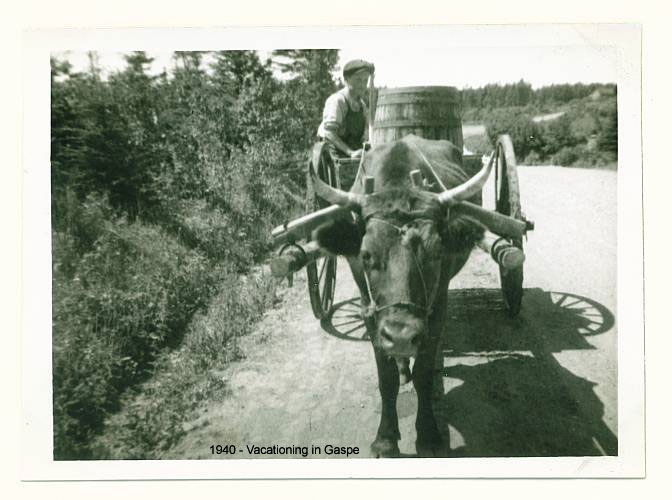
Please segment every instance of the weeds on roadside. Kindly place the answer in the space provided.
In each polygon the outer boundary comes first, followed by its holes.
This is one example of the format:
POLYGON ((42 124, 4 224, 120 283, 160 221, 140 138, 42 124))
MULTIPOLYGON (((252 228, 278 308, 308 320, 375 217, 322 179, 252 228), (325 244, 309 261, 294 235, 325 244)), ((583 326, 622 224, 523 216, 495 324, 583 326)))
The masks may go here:
POLYGON ((112 416, 107 423, 105 433, 96 439, 93 447, 96 458, 125 459, 160 459, 160 454, 175 445, 186 433, 185 422, 192 418, 203 403, 221 400, 226 393, 226 381, 221 374, 227 365, 243 356, 239 343, 241 337, 249 333, 266 309, 275 303, 278 281, 265 274, 243 276, 230 273, 225 276, 221 284, 219 293, 214 297, 206 311, 197 315, 187 331, 183 345, 178 351, 164 353, 156 364, 157 368, 151 380, 139 386, 127 395, 122 411, 112 416))

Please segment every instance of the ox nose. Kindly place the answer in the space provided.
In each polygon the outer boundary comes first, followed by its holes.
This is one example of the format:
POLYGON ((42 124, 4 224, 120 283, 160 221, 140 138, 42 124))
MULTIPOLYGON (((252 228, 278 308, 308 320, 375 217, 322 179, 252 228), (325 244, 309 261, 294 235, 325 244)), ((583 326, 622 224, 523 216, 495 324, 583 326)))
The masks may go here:
POLYGON ((414 322, 410 323, 391 321, 387 321, 382 324, 379 332, 381 345, 388 354, 408 356, 415 356, 422 337, 422 327, 414 322))

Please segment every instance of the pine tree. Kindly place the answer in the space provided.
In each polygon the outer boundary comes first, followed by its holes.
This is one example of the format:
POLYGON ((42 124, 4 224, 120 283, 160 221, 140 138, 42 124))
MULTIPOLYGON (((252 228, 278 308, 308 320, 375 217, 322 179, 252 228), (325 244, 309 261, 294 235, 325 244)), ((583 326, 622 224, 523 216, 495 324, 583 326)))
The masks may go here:
POLYGON ((273 61, 283 72, 288 74, 303 85, 307 100, 319 108, 323 107, 324 102, 338 87, 333 77, 338 61, 338 50, 332 49, 292 49, 288 50, 273 50, 273 61))
POLYGON ((332 49, 305 49, 277 50, 272 53, 273 63, 292 78, 285 85, 284 98, 287 104, 293 107, 287 114, 287 118, 296 124, 296 128, 304 128, 302 139, 297 145, 299 149, 307 150, 314 140, 317 129, 321 120, 325 100, 339 87, 333 76, 337 68, 338 58, 338 50, 332 49))
POLYGON ((257 81, 270 78, 272 75, 270 68, 270 61, 263 65, 256 51, 246 50, 232 50, 228 51, 219 51, 214 54, 215 62, 211 65, 213 72, 212 80, 215 86, 225 95, 235 99, 240 93, 246 82, 257 81))

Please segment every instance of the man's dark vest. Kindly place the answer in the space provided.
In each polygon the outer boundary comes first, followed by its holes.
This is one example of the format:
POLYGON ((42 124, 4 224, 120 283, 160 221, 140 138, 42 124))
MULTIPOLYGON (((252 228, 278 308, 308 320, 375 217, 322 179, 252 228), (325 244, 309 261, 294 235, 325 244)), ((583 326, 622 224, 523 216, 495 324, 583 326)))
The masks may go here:
POLYGON ((360 111, 353 111, 348 100, 346 100, 348 108, 344 120, 344 133, 341 138, 349 148, 356 150, 361 149, 363 146, 362 138, 366 127, 366 118, 364 112, 364 107, 360 104, 360 111))

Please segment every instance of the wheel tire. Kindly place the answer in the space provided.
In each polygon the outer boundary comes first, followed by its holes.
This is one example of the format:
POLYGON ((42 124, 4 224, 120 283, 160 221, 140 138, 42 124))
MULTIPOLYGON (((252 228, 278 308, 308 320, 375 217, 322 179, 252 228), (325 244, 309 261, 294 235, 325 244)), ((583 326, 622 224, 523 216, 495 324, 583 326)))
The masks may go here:
MULTIPOLYGON (((497 141, 495 156, 495 210, 499 213, 521 220, 523 220, 520 201, 520 194, 515 154, 511 138, 507 135, 500 135, 497 141)), ((500 265, 499 270, 502 293, 508 311, 511 316, 517 315, 521 309, 523 293, 523 281, 524 275, 523 266, 513 269, 506 269, 500 265)), ((510 242, 519 249, 523 250, 523 243, 522 238, 511 238, 510 242)))
MULTIPOLYGON (((306 266, 309 294, 311 305, 315 318, 320 320, 328 316, 332 309, 336 281, 337 261, 337 256, 325 256, 312 261, 306 266)), ((319 156, 315 154, 311 157, 320 157, 315 169, 317 174, 320 179, 332 186, 337 185, 333 163, 325 145, 320 143, 314 147, 321 149, 319 156)), ((329 204, 316 196, 309 174, 307 180, 307 210, 314 211, 329 206, 329 204)))

